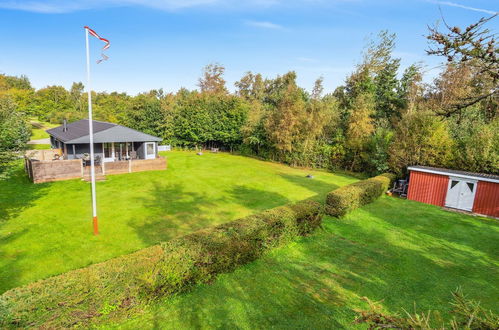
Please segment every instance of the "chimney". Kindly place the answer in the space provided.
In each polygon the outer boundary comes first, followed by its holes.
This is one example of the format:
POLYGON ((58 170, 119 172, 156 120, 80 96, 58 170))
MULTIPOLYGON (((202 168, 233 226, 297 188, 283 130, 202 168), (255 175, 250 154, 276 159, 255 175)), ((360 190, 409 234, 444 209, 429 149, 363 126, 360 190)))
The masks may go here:
POLYGON ((68 130, 67 125, 67 121, 65 118, 63 121, 63 132, 66 132, 68 130))

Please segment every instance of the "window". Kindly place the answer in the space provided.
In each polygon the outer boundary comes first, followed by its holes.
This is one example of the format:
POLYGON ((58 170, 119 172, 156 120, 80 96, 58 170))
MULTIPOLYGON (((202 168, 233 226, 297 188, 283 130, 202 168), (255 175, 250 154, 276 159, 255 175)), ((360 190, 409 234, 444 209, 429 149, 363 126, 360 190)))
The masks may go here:
POLYGON ((104 143, 104 157, 107 158, 112 158, 112 143, 104 143))
POLYGON ((147 153, 149 155, 153 155, 154 153, 154 144, 152 143, 148 143, 147 145, 146 143, 147 153))
POLYGON ((469 183, 468 181, 467 185, 471 192, 473 192, 474 188, 474 183, 469 183))
POLYGON ((459 182, 460 181, 452 180, 451 183, 451 189, 455 187, 459 182))

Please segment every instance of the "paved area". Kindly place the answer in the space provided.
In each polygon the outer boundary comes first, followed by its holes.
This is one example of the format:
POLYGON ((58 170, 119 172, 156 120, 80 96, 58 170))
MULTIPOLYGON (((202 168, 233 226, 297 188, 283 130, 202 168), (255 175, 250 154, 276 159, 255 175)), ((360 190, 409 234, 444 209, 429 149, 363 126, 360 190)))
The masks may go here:
POLYGON ((46 139, 31 140, 26 143, 28 144, 50 144, 50 138, 44 138, 46 139))

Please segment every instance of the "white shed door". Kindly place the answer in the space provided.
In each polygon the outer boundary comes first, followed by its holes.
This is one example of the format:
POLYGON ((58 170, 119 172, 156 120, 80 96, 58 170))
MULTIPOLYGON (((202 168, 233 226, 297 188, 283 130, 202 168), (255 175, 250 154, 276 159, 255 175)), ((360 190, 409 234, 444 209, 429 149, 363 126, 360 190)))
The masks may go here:
POLYGON ((449 182, 445 206, 449 207, 463 210, 472 211, 477 185, 477 181, 450 177, 449 182))

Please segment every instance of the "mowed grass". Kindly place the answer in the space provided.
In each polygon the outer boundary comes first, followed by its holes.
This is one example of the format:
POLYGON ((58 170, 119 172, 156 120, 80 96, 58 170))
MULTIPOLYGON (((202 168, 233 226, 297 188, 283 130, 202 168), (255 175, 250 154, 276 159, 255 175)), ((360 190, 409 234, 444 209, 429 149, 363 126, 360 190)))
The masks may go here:
POLYGON ((164 299, 145 308, 142 313, 123 322, 123 316, 109 314, 102 317, 101 326, 127 328, 207 329, 216 328, 259 329, 275 328, 316 329, 336 329, 362 327, 353 323, 356 308, 367 308, 367 303, 360 299, 365 296, 374 301, 381 301, 385 311, 403 313, 402 308, 414 312, 414 302, 419 312, 438 311, 444 318, 450 311, 451 292, 460 286, 468 297, 481 301, 484 307, 499 313, 499 221, 444 211, 437 207, 390 197, 383 197, 377 201, 353 212, 342 219, 325 218, 324 228, 285 247, 272 251, 264 257, 229 274, 222 275, 212 283, 195 287, 190 293, 164 299))
POLYGON ((80 180, 73 180, 39 184, 31 184, 20 166, 12 171, 12 176, 0 180, 0 292, 46 277, 106 260, 208 226, 219 224, 263 210, 309 198, 323 200, 326 193, 336 188, 357 181, 352 176, 298 169, 245 157, 222 153, 216 154, 209 153, 199 156, 192 152, 170 152, 165 154, 168 158, 168 170, 108 176, 106 181, 97 183, 98 211, 100 230, 100 236, 92 236, 90 184, 80 180), (313 173, 314 179, 305 178, 307 173, 313 173))
POLYGON ((31 138, 31 140, 37 140, 41 139, 50 138, 49 137, 48 133, 44 130, 46 130, 60 125, 56 124, 52 124, 47 122, 41 122, 37 120, 33 119, 30 122, 32 127, 31 138))
POLYGON ((42 150, 51 149, 51 145, 49 144, 29 144, 27 145, 29 150, 42 150))

